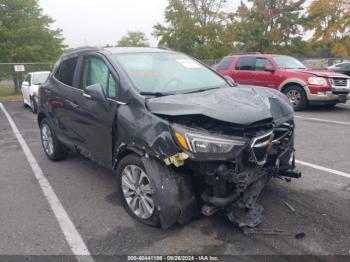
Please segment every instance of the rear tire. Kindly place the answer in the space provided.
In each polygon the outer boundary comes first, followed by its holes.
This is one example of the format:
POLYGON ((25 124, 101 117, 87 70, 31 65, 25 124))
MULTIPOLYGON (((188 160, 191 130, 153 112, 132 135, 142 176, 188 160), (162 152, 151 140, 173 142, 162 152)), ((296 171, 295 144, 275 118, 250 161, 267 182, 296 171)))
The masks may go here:
POLYGON ((156 227, 160 227, 160 216, 154 196, 156 188, 152 180, 148 175, 140 157, 134 154, 130 154, 120 160, 116 171, 118 192, 124 207, 130 216, 144 224, 156 227))
POLYGON ((48 119, 43 119, 40 124, 41 139, 44 151, 47 156, 50 160, 55 161, 63 160, 67 155, 67 151, 57 138, 53 130, 53 129, 47 120, 48 119))
POLYGON ((307 97, 305 92, 303 88, 301 86, 295 85, 291 85, 293 86, 289 86, 283 90, 283 92, 288 98, 295 111, 299 111, 304 109, 307 107, 308 103, 307 97))
POLYGON ((31 96, 30 99, 32 112, 35 114, 37 114, 38 104, 37 106, 36 98, 33 96, 31 96))

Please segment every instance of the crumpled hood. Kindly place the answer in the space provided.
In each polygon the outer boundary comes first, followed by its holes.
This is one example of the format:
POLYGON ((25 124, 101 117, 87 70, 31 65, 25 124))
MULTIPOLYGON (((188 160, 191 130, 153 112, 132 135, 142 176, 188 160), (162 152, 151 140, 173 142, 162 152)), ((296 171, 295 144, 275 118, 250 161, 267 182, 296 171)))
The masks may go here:
POLYGON ((293 117, 293 109, 284 95, 277 91, 272 89, 249 86, 234 87, 222 88, 202 92, 187 94, 181 94, 147 99, 146 104, 150 111, 155 114, 171 116, 190 115, 203 115, 215 119, 240 125, 246 126, 264 120, 272 119, 276 122, 285 121, 293 117))
POLYGON ((298 70, 296 71, 300 72, 316 76, 321 77, 327 77, 325 78, 334 77, 342 77, 347 78, 349 77, 343 74, 334 72, 326 71, 307 70, 298 70))

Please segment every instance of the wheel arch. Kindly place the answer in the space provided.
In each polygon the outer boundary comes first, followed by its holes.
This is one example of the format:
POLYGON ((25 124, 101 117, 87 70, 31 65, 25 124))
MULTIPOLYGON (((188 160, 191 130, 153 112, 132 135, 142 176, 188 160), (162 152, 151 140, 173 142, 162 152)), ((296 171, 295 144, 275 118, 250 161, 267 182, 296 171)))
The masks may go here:
POLYGON ((282 86, 281 86, 280 90, 283 94, 286 89, 287 88, 291 86, 298 86, 302 88, 305 92, 306 96, 307 94, 307 92, 305 90, 304 85, 300 84, 302 83, 294 82, 290 82, 286 83, 282 86))
POLYGON ((37 118, 37 122, 40 127, 41 123, 43 120, 44 118, 45 120, 46 116, 43 112, 39 112, 37 118))
POLYGON ((145 151, 141 149, 134 145, 129 145, 122 143, 117 147, 115 148, 113 156, 113 165, 112 167, 115 171, 120 160, 130 154, 135 154, 141 157, 144 156, 145 152, 145 151))

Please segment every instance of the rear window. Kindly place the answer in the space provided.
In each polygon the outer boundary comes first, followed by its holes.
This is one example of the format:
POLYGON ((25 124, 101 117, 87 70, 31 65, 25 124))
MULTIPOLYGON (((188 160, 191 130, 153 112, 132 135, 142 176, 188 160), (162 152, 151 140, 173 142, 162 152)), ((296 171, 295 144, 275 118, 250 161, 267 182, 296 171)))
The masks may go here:
POLYGON ((245 70, 254 71, 255 69, 256 58, 254 57, 241 57, 238 62, 236 66, 236 70, 245 70))
POLYGON ((55 73, 55 78, 66 85, 73 86, 73 82, 74 74, 78 58, 77 57, 75 58, 67 59, 60 64, 59 67, 55 73))
POLYGON ((231 63, 233 58, 231 57, 224 57, 220 62, 217 67, 218 70, 227 70, 229 67, 231 63))

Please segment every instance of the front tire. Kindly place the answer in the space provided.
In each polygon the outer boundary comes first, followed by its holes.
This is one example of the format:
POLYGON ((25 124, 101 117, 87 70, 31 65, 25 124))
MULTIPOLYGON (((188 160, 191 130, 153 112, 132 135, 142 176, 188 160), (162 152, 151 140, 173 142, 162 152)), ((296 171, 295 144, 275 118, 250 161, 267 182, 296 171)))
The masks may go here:
POLYGON ((283 92, 288 98, 295 111, 299 111, 304 109, 307 107, 308 103, 307 97, 305 92, 303 88, 297 85, 291 85, 293 86, 289 86, 283 90, 283 92))
POLYGON ((41 138, 42 143, 44 150, 45 153, 50 160, 54 161, 58 161, 63 159, 66 157, 67 153, 66 149, 63 146, 59 141, 56 136, 53 130, 53 129, 49 123, 45 118, 40 124, 41 138))
POLYGON ((158 227, 160 226, 160 217, 154 196, 156 187, 146 171, 140 157, 134 154, 130 154, 120 160, 116 171, 117 175, 117 180, 118 192, 124 207, 130 216, 147 225, 158 227))

